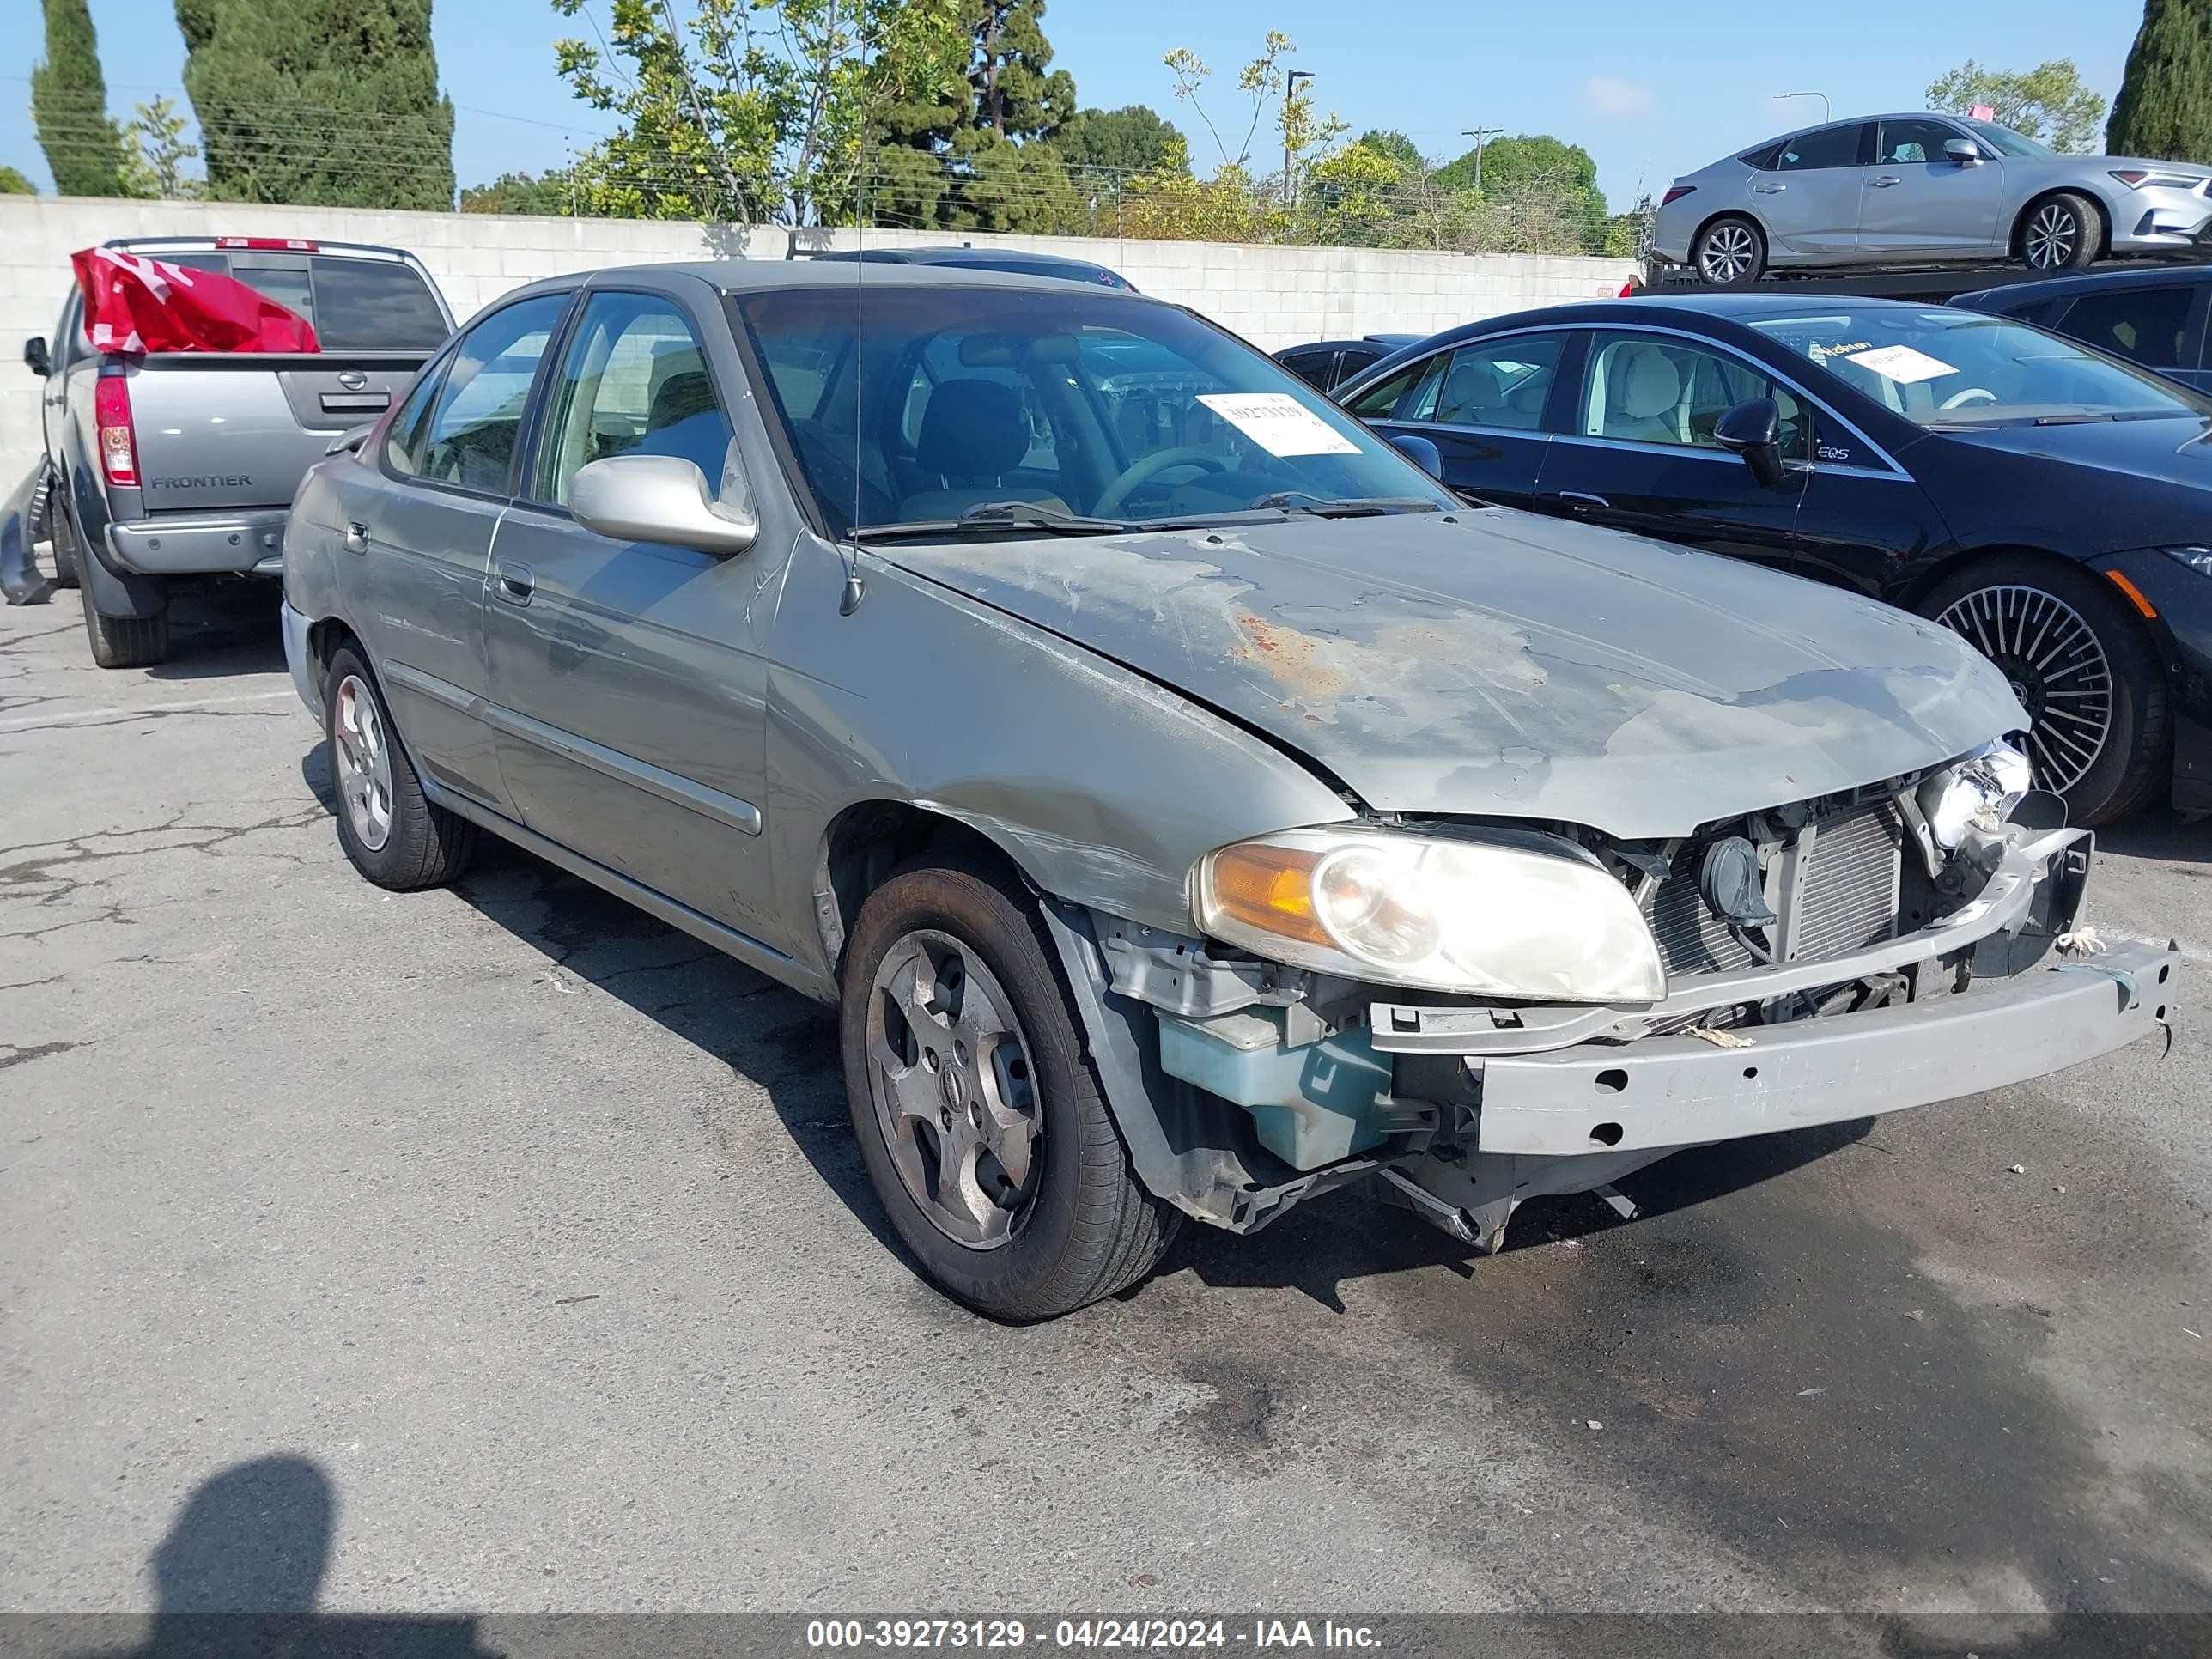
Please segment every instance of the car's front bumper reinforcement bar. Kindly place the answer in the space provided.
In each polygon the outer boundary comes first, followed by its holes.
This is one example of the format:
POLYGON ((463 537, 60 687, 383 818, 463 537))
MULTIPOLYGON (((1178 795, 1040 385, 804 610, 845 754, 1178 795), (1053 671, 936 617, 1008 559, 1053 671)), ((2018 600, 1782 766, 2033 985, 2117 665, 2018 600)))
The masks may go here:
POLYGON ((2178 945, 2130 942, 1933 1000, 1736 1030, 1749 1046, 1722 1048, 1693 1036, 1663 1036, 1511 1056, 1468 1057, 1465 1066, 1481 1090, 1477 1143, 1483 1152, 1569 1154, 1689 1146, 1855 1119, 1964 1097, 2035 1078, 2115 1050, 2164 1024, 2181 957, 2178 945))

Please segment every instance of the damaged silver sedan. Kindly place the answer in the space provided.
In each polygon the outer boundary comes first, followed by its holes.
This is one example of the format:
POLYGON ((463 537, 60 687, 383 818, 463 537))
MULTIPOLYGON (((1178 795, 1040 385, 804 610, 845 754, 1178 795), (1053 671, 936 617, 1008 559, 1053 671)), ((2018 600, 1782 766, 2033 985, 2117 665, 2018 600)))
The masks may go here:
POLYGON ((796 264, 616 270, 523 289, 474 319, 379 426, 308 476, 287 532, 285 635, 296 684, 329 734, 342 845, 363 876, 396 890, 451 880, 488 829, 840 1010, 842 1062, 858 1143, 889 1218, 936 1285, 996 1317, 1048 1318, 1141 1279, 1184 1217, 1251 1232, 1302 1200, 1357 1184, 1488 1250, 1528 1196, 1595 1189, 1675 1149, 1924 1104, 2030 1078, 2114 1050, 2164 1020, 2176 950, 2095 940, 2081 923, 2092 847, 2007 739, 2025 717, 2002 676, 1943 628, 1787 575, 1572 523, 1465 504, 1291 374, 1184 310, 1133 295, 989 273, 796 264))

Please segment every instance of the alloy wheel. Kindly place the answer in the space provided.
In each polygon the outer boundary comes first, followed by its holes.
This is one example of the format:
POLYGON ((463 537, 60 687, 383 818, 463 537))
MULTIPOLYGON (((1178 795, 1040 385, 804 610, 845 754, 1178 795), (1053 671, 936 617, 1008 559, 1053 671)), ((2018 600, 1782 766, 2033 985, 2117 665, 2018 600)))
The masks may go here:
POLYGON ((1972 590, 1952 603, 1937 617, 1982 652, 2005 673, 2032 720, 2027 738, 2037 787, 2062 793, 2075 785, 2094 766, 2109 738, 2115 712, 2114 679, 2105 650, 2087 620, 2063 600, 2032 586, 2006 585, 1972 590))
POLYGON ((2024 236, 2026 263, 2037 270, 2055 270, 2070 264, 2081 234, 2077 216, 2070 210, 2056 202, 2045 204, 2031 219, 2024 236))
POLYGON ((373 693, 358 676, 348 675, 339 684, 334 701, 331 733, 341 799, 356 836, 370 851, 381 850, 391 835, 394 799, 390 741, 373 693))
POLYGON ((920 928, 900 936, 884 956, 871 988, 866 1032, 870 1091, 878 1124, 902 1183, 920 1210, 940 1232, 972 1249, 990 1249, 1005 1244, 1021 1226, 1037 1190, 1042 1126, 1034 1060, 1010 998, 985 963, 958 939, 941 931, 920 928))
POLYGON ((1756 260, 1756 241, 1753 232, 1742 224, 1729 222, 1715 227, 1705 238, 1698 257, 1699 270, 1708 283, 1717 285, 1732 283, 1743 278, 1756 260))

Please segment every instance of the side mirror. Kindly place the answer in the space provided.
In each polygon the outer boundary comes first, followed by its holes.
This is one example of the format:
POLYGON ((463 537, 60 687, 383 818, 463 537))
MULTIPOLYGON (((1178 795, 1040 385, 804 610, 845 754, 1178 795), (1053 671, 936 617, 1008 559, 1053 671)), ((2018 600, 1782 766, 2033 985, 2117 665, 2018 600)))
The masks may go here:
POLYGON ((22 360, 33 374, 40 378, 47 378, 52 372, 46 343, 43 337, 32 336, 25 343, 22 352, 22 360))
POLYGON ((1420 434, 1406 434, 1391 435, 1388 441, 1433 479, 1442 481, 1443 464, 1440 452, 1432 440, 1420 434))
POLYGON ((1966 138, 1954 137, 1944 142, 1943 151, 1945 157, 1963 166, 1979 166, 1984 159, 1978 145, 1972 141, 1966 138))
POLYGON ((722 557, 743 554, 755 544, 758 526, 753 517, 712 501, 704 473, 694 462, 676 456, 617 455, 586 465, 577 471, 571 483, 568 506, 575 519, 589 530, 613 539, 685 546, 722 557))
POLYGON ((333 438, 325 447, 325 455, 330 456, 358 452, 364 442, 374 429, 374 422, 370 422, 348 428, 333 438))
POLYGON ((1714 438, 1720 447, 1741 455, 1762 488, 1773 488, 1783 480, 1784 469, 1780 450, 1781 423, 1778 408, 1773 398, 1762 398, 1747 401, 1727 410, 1717 423, 1714 438))

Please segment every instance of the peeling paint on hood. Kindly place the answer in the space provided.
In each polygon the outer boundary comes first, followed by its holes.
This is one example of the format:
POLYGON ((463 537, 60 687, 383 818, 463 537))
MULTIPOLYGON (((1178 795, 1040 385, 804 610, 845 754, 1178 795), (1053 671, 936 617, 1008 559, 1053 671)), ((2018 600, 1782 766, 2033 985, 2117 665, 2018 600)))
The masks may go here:
POLYGON ((1707 822, 1874 781, 1942 761, 2027 721, 2001 673, 1948 630, 1902 611, 1787 574, 1600 529, 1500 509, 1097 537, 878 546, 870 553, 1084 645, 1260 730, 1310 758, 1380 811, 1559 819, 1635 840, 1683 834, 1707 822))

